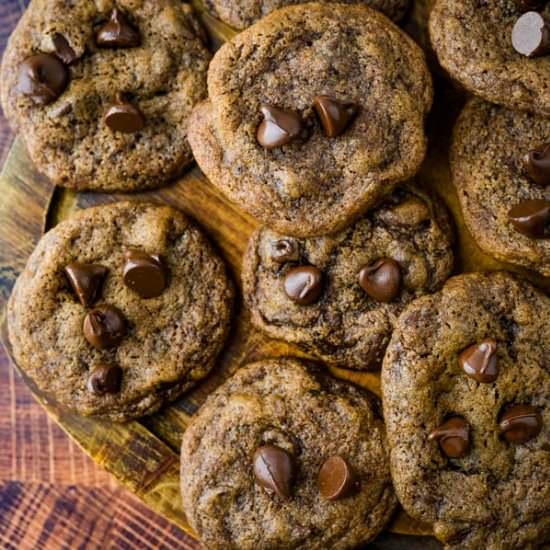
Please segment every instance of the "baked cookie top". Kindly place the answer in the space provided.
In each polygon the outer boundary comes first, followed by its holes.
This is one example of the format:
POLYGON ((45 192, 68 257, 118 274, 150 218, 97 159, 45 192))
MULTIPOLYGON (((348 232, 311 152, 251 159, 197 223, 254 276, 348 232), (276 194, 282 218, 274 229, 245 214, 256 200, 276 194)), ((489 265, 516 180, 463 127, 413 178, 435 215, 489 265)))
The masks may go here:
POLYGON ((438 290, 450 274, 453 266, 452 238, 446 211, 440 203, 429 198, 423 191, 407 186, 397 190, 376 209, 370 211, 349 228, 331 236, 306 239, 298 239, 279 234, 267 228, 260 229, 251 238, 243 267, 243 283, 245 300, 251 312, 253 323, 273 337, 296 343, 331 365, 361 370, 379 368, 397 317, 407 303, 421 295, 438 290))
POLYGON ((278 359, 258 362, 244 367, 212 394, 184 434, 181 455, 181 483, 183 503, 187 519, 208 549, 260 549, 275 548, 319 550, 329 548, 340 550, 354 547, 375 537, 389 520, 396 504, 390 477, 384 425, 374 396, 350 384, 331 378, 317 369, 293 359, 278 359))
POLYGON ((397 183, 414 175, 425 154, 424 118, 431 105, 432 91, 431 79, 421 49, 382 14, 363 5, 321 4, 303 4, 278 10, 238 35, 217 52, 210 66, 208 76, 209 100, 196 108, 191 120, 189 137, 195 157, 208 178, 238 205, 277 231, 299 236, 308 236, 329 233, 342 228, 391 191, 397 183))
POLYGON ((437 0, 430 16, 430 31, 432 43, 441 64, 455 80, 471 92, 489 101, 509 108, 529 111, 550 117, 550 49, 545 51, 546 46, 534 49, 535 43, 550 40, 550 26, 547 32, 538 27, 544 19, 550 22, 550 4, 533 0, 490 0, 482 2, 478 0, 437 0), (523 13, 535 8, 540 12, 523 13))
POLYGON ((14 130, 20 132, 36 166, 58 185, 84 190, 127 191, 161 186, 193 161, 186 137, 188 118, 194 105, 206 96, 206 73, 210 55, 201 42, 201 31, 187 4, 174 0, 101 1, 81 0, 69 4, 64 0, 33 0, 10 38, 2 63, 0 89, 3 108, 14 130))
POLYGON ((202 234, 179 212, 171 208, 142 203, 123 202, 84 210, 50 230, 40 241, 15 285, 8 307, 9 336, 17 364, 39 389, 50 397, 81 414, 99 416, 119 421, 155 412, 163 403, 177 397, 209 372, 228 332, 233 291, 224 266, 202 234))
POLYGON ((481 274, 477 273, 454 277, 448 281, 441 292, 420 298, 408 307, 400 318, 385 356, 382 373, 383 402, 391 453, 392 476, 400 502, 411 516, 434 524, 434 533, 448 548, 505 550, 534 548, 550 540, 550 372, 547 364, 550 351, 550 299, 528 283, 504 273, 481 274))
MULTIPOLYGON (((206 0, 205 4, 212 14, 236 29, 242 30, 277 9, 289 5, 301 3, 301 0, 212 0, 206 0)), ((339 0, 343 3, 363 2, 370 7, 379 10, 394 20, 398 20, 402 18, 410 4, 410 0, 339 0)), ((335 0, 325 0, 330 2, 335 0)))
POLYGON ((452 178, 458 193, 465 221, 476 241, 485 252, 501 260, 524 266, 550 277, 550 119, 507 109, 474 99, 467 104, 456 124, 451 151, 452 178))

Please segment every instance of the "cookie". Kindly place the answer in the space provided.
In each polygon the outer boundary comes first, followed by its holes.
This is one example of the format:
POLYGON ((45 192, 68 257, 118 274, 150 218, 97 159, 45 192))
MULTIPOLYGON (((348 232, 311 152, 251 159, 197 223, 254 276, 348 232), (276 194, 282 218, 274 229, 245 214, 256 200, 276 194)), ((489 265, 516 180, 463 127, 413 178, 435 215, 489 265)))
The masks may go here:
POLYGON ((523 266, 537 271, 546 276, 550 276, 550 120, 534 115, 513 111, 478 100, 472 100, 467 104, 456 125, 451 151, 452 178, 458 194, 466 224, 478 244, 486 253, 504 261, 523 266))
POLYGON ((186 517, 208 549, 237 550, 279 548, 313 550, 330 548, 336 550, 352 548, 375 537, 387 523, 396 505, 390 477, 385 431, 374 396, 348 383, 331 378, 315 368, 293 359, 272 359, 245 366, 209 397, 184 434, 181 452, 181 488, 186 517))
POLYGON ((195 108, 190 124, 189 138, 196 160, 211 182, 239 206, 276 231, 302 237, 334 232, 344 227, 394 189, 396 183, 414 175, 425 154, 424 118, 431 105, 432 85, 422 52, 414 42, 380 13, 363 5, 306 4, 280 9, 241 33, 217 52, 210 66, 208 76, 209 100, 195 108))
POLYGON ((130 191, 161 186, 177 175, 192 162, 192 154, 186 137, 188 120, 193 107, 206 96, 206 73, 210 57, 201 40, 202 32, 188 5, 176 0, 131 0, 93 2, 78 0, 68 8, 65 0, 33 0, 10 38, 3 60, 0 75, 0 90, 3 108, 12 128, 20 133, 37 168, 58 185, 83 190, 130 191))
POLYGON ((279 234, 267 228, 260 229, 251 238, 243 267, 243 283, 245 300, 250 310, 253 324, 273 337, 295 343, 327 363, 335 366, 361 370, 379 368, 396 319, 404 307, 416 297, 438 290, 450 274, 453 265, 452 238, 446 211, 439 202, 431 199, 422 191, 409 186, 396 191, 376 209, 370 211, 349 228, 331 236, 306 239, 298 239, 279 234))
POLYGON ((494 0, 482 2, 475 0, 438 0, 431 12, 429 25, 432 43, 441 64, 451 76, 469 91, 491 102, 516 110, 524 110, 544 116, 550 115, 550 41, 546 52, 542 43, 550 38, 550 25, 546 31, 536 26, 550 20, 550 4, 543 2, 512 0, 494 0), (536 8, 540 13, 527 11, 536 8), (541 48, 537 53, 537 43, 541 48), (529 22, 534 17, 536 22, 529 22))
MULTIPOLYGON (((205 3, 210 13, 224 22, 236 29, 242 30, 277 9, 288 5, 300 3, 300 0, 264 0, 260 1, 250 0, 207 0, 205 3)), ((350 3, 363 1, 367 5, 382 12, 389 17, 396 21, 402 19, 410 4, 409 0, 339 0, 343 3, 347 1, 350 3)), ((329 2, 333 0, 326 0, 329 2)))
POLYGON ((152 413, 190 388, 210 371, 228 333, 233 291, 224 266, 200 231, 179 212, 171 208, 143 203, 123 202, 84 210, 50 230, 40 241, 15 285, 8 307, 8 324, 10 340, 17 365, 42 393, 78 413, 122 421, 152 413))
POLYGON ((408 514, 417 519, 434 524, 434 534, 450 549, 524 550, 538 548, 550 540, 550 372, 547 364, 550 351, 550 299, 531 285, 506 273, 475 274, 453 277, 438 294, 423 297, 412 303, 400 317, 384 360, 382 375, 383 404, 390 446, 392 475, 398 498, 408 514))

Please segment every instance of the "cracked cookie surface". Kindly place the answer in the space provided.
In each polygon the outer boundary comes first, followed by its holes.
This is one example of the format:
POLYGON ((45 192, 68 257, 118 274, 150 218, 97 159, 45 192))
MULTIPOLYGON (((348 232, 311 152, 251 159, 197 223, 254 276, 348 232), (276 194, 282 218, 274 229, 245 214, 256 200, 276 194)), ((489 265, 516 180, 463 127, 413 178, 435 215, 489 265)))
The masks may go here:
MULTIPOLYGON (((518 8, 519 1, 511 0, 437 0, 431 12, 429 25, 432 44, 442 65, 450 75, 469 91, 491 102, 516 110, 524 110, 537 113, 543 116, 550 116, 550 55, 528 58, 517 52, 512 45, 512 29, 523 11, 518 8)), ((540 9, 545 19, 550 19, 550 4, 540 9)))
POLYGON ((210 372, 228 332, 233 291, 224 266, 200 231, 179 212, 171 208, 142 203, 126 202, 86 209, 51 229, 40 241, 15 285, 8 307, 9 336, 17 364, 41 392, 83 415, 93 415, 120 421, 155 412, 163 403, 173 400, 210 372), (158 296, 143 298, 137 291, 152 277, 149 271, 133 271, 134 277, 128 281, 129 274, 144 253, 154 255, 164 267, 165 281, 158 296), (72 274, 80 281, 80 289, 86 290, 88 279, 73 268, 76 261, 82 274, 82 265, 94 264, 96 273, 105 274, 89 304, 83 306, 64 272, 68 265, 73 266, 72 274), (106 368, 115 369, 119 379, 114 381, 106 368), (120 331, 109 341, 114 323, 120 331), (127 254, 129 250, 134 251, 130 265, 127 254), (90 311, 101 310, 91 320, 90 311), (137 287, 128 284, 137 280, 137 287), (142 253, 137 259, 135 249, 142 253))
MULTIPOLYGON (((200 38, 202 32, 188 5, 174 0, 100 1, 33 0, 11 37, 4 55, 1 72, 1 94, 3 107, 12 127, 20 133, 37 168, 58 185, 84 190, 127 191, 161 186, 179 174, 193 161, 187 138, 187 124, 192 108, 206 96, 206 73, 210 56, 200 38), (47 104, 37 104, 32 96, 21 92, 30 88, 22 69, 30 55, 48 54, 51 69, 66 73, 68 82, 64 88, 59 86, 47 104), (119 10, 119 16, 133 35, 124 45, 99 45, 97 36, 100 29, 108 23, 115 7, 119 10), (125 132, 111 129, 105 118, 109 110, 121 101, 141 113, 139 124, 125 132), (52 67, 51 59, 65 60, 60 68, 52 67)), ((117 41, 123 43, 124 35, 117 41)), ((33 79, 41 78, 35 73, 33 79)))
POLYGON ((424 119, 432 104, 432 84, 422 51, 414 42, 382 14, 363 5, 306 4, 280 9, 238 35, 217 52, 210 66, 208 76, 209 100, 196 108, 192 116, 189 138, 196 159, 210 181, 240 207, 277 231, 300 236, 331 233, 345 226, 394 189, 397 183, 414 176, 425 154, 424 119), (262 108, 268 105, 292 113, 293 120, 302 124, 290 143, 267 149, 256 139, 262 120, 262 108), (353 103, 357 113, 338 137, 327 137, 315 113, 314 98, 325 95, 341 103, 353 103))
MULTIPOLYGON (((408 307, 400 318, 385 356, 382 374, 384 411, 391 451, 392 474, 398 498, 410 516, 434 524, 434 533, 449 548, 502 550, 533 549, 550 540, 550 375, 548 359, 550 351, 550 299, 531 285, 506 273, 476 273, 454 277, 436 294, 420 298, 408 307), (495 353, 487 362, 468 354, 469 363, 479 370, 472 372, 464 367, 464 351, 493 340, 495 353), (457 417, 466 426, 467 436, 457 430, 439 441, 430 434, 445 422, 457 417), (507 433, 504 419, 519 407, 533 408, 531 419, 516 415, 518 433, 507 433), (487 367, 483 379, 479 367, 487 367), (458 452, 461 456, 453 458, 446 455, 458 452)), ((478 348, 486 354, 490 347, 478 348)))
MULTIPOLYGON (((378 402, 373 395, 348 383, 331 378, 319 369, 293 359, 273 359, 247 365, 241 369, 208 398, 184 434, 181 455, 181 490, 186 516, 206 547, 213 549, 258 549, 277 548, 300 549, 347 549, 372 539, 381 531, 395 509, 396 501, 390 480, 384 425, 378 411, 378 402), (294 473, 287 496, 281 496, 267 489, 255 480, 255 458, 257 450, 268 445, 278 447, 291 463, 294 473), (338 456, 353 470, 354 489, 343 498, 330 499, 322 496, 319 482, 320 470, 328 458, 338 456)), ((272 463, 272 474, 276 479, 284 473, 280 463, 272 463)))
MULTIPOLYGON (((550 141, 550 120, 539 116, 513 111, 475 99, 467 104, 455 126, 451 151, 452 184, 456 187, 465 221, 476 242, 486 253, 503 261, 521 265, 539 272, 545 276, 550 276, 550 241, 546 238, 536 238, 519 232, 514 226, 510 217, 511 210, 522 202, 537 200, 550 200, 550 188, 535 181, 530 177, 523 160, 526 155, 550 141)), ((550 182, 550 162, 546 171, 550 182)))
POLYGON ((379 367, 398 315, 409 302, 421 295, 438 290, 450 274, 453 266, 452 238, 446 211, 440 203, 429 198, 424 192, 413 187, 404 187, 398 190, 377 208, 369 212, 347 229, 331 236, 306 239, 297 239, 276 233, 268 228, 259 229, 251 238, 243 266, 244 297, 255 325, 273 337, 296 343, 329 364, 336 366, 362 370, 379 367), (309 304, 296 303, 286 292, 285 283, 290 273, 301 266, 314 266, 321 274, 320 288, 317 300, 309 304), (395 275, 398 280, 397 290, 392 290, 392 280, 371 280, 366 290, 360 285, 359 274, 364 266, 371 266, 381 260, 392 260, 399 265, 395 275), (293 249, 282 257, 278 250, 282 246, 293 249), (391 295, 386 297, 383 291, 389 291, 391 295))

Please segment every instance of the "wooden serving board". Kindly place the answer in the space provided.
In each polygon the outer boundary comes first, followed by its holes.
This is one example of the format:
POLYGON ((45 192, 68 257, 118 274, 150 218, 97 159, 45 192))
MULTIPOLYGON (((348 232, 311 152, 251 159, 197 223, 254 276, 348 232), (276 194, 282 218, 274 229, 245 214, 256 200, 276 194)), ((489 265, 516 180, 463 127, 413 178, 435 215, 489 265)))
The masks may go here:
MULTIPOLYGON (((242 364, 264 357, 288 355, 305 356, 296 347, 268 338, 254 329, 242 304, 238 303, 232 333, 214 371, 202 384, 170 406, 149 417, 125 424, 108 423, 78 416, 50 401, 27 380, 35 396, 53 418, 92 458, 153 509, 191 533, 182 510, 179 492, 179 449, 181 438, 192 416, 211 392, 242 364)), ((57 188, 35 170, 21 139, 16 139, 0 177, 0 308, 4 307, 16 278, 41 235, 79 209, 126 198, 169 204, 180 209, 196 220, 215 244, 229 266, 238 287, 240 281, 241 259, 249 236, 258 224, 219 193, 196 167, 176 182, 160 190, 128 196, 93 193, 78 193, 57 188)), ((449 175, 447 152, 453 121, 462 103, 462 96, 442 80, 437 83, 436 103, 428 124, 431 145, 429 154, 418 178, 422 184, 445 199, 454 218, 457 236, 457 272, 483 270, 507 269, 505 265, 482 254, 464 226, 449 175)), ((389 527, 390 534, 383 535, 372 547, 389 549, 440 548, 433 538, 418 539, 414 537, 431 535, 430 527, 413 521, 400 510, 389 527)), ((379 373, 363 373, 331 369, 334 375, 351 381, 380 394, 379 373)), ((235 32, 206 14, 198 4, 198 10, 209 32, 213 47, 230 38, 235 32)), ((550 281, 515 268, 544 288, 550 289, 550 281)), ((408 26, 414 32, 422 32, 426 21, 413 19, 408 26)), ((6 325, 2 321, 2 337, 9 353, 6 325)), ((416 15, 425 19, 426 9, 416 9, 416 15)))

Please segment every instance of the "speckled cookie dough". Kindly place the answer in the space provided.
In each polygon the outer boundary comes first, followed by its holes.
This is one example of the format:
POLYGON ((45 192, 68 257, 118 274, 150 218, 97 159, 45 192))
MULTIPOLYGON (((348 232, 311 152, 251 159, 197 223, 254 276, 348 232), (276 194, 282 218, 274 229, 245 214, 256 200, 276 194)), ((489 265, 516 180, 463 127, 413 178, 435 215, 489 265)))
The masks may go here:
POLYGON ((239 206, 278 232, 301 236, 331 233, 343 228, 393 190, 397 183, 414 176, 426 151, 424 119, 432 104, 432 84, 422 51, 412 40, 380 13, 363 5, 305 4, 278 10, 241 33, 217 52, 208 72, 209 100, 196 108, 191 118, 189 139, 196 159, 210 181, 239 206))
POLYGON ((298 239, 275 233, 267 228, 260 229, 251 238, 243 267, 243 283, 245 299, 255 325, 273 337, 293 342, 332 365, 359 370, 379 368, 396 319, 404 307, 416 297, 438 290, 450 274, 453 266, 452 237, 446 210, 438 201, 429 198, 423 191, 408 186, 398 190, 377 208, 371 211, 346 230, 331 236, 306 239, 298 239))
MULTIPOLYGON (((526 6, 530 3, 519 0, 437 0, 430 16, 430 31, 432 43, 441 64, 455 80, 471 92, 489 101, 516 110, 524 110, 550 117, 550 50, 533 57, 528 57, 515 49, 512 39, 513 30, 518 20, 528 9, 520 9, 520 5, 526 6)), ((539 4, 538 11, 546 20, 550 22, 550 3, 530 1, 531 5, 539 4)), ((533 32, 527 30, 527 35, 531 38, 537 34, 533 27, 533 32)))
POLYGON ((488 254, 504 261, 530 268, 546 276, 550 275, 550 119, 521 112, 516 112, 478 100, 471 100, 463 111, 455 127, 451 153, 452 178, 459 197, 465 221, 477 244, 488 254))
POLYGON ((410 516, 434 524, 434 532, 448 550, 522 550, 540 548, 550 541, 550 373, 548 365, 550 350, 550 299, 531 285, 506 273, 474 273, 451 278, 439 293, 418 299, 407 308, 400 318, 385 356, 382 374, 383 403, 391 452, 392 477, 399 500, 410 516))
MULTIPOLYGON (((304 3, 302 0, 206 0, 205 4, 211 13, 215 16, 236 29, 242 30, 277 9, 286 6, 294 4, 304 3)), ((351 3, 358 2, 363 2, 370 7, 379 10, 392 19, 398 21, 403 17, 409 6, 411 0, 336 0, 342 3, 347 2, 351 3)), ((335 0, 325 0, 328 2, 335 0)))
POLYGON ((211 370, 228 332, 233 295, 233 288, 224 266, 202 234, 180 213, 172 208, 142 203, 124 202, 87 209, 59 224, 42 238, 16 283, 8 307, 9 335, 17 365, 42 393, 79 413, 121 421, 152 413, 190 388, 211 370))
POLYGON ((37 168, 58 185, 83 190, 130 191, 161 186, 182 172, 193 161, 187 138, 187 124, 192 108, 206 96, 206 74, 210 55, 201 41, 202 33, 187 4, 174 0, 103 0, 99 1, 33 0, 10 38, 1 66, 0 87, 2 105, 12 128, 20 133, 37 168))
POLYGON ((318 369, 293 359, 262 360, 245 366, 210 396, 184 434, 181 453, 181 490, 186 517, 207 548, 223 550, 298 549, 306 550, 351 549, 374 538, 390 519, 396 504, 390 477, 384 426, 375 396, 346 382, 335 380, 318 369))

